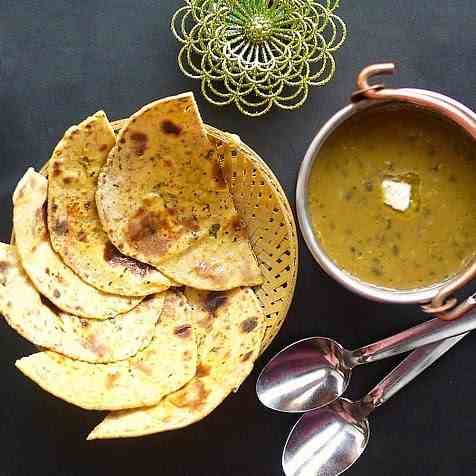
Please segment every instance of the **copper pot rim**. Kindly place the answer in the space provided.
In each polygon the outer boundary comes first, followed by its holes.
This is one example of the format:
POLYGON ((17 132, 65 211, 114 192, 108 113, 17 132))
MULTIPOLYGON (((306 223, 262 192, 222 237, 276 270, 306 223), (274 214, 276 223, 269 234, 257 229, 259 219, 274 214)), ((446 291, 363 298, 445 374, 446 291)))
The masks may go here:
MULTIPOLYGON (((354 101, 337 112, 323 125, 315 136, 308 149, 303 160, 299 171, 296 192, 296 201, 298 220, 304 239, 309 250, 315 259, 329 276, 354 293, 371 300, 379 302, 401 304, 411 304, 426 303, 436 299, 443 294, 438 300, 439 306, 435 305, 434 309, 445 310, 456 305, 455 301, 444 303, 448 297, 447 289, 452 291, 470 279, 469 269, 474 267, 474 262, 470 264, 458 274, 438 283, 425 287, 405 290, 401 290, 378 286, 364 281, 352 275, 336 264, 324 251, 312 227, 307 202, 310 175, 316 158, 320 149, 329 136, 349 118, 363 111, 373 108, 393 104, 412 105, 409 101, 376 98, 368 99, 361 98, 371 91, 380 91, 384 88, 380 85, 374 87, 367 85, 367 89, 352 96, 354 101)), ((397 90, 399 94, 432 102, 445 103, 458 111, 476 123, 476 113, 461 103, 443 94, 428 90, 411 88, 402 88, 397 90)), ((455 122, 450 115, 437 112, 451 122, 455 122)), ((413 103, 413 106, 435 111, 429 108, 413 103)), ((433 312, 430 307, 426 312, 433 312)))

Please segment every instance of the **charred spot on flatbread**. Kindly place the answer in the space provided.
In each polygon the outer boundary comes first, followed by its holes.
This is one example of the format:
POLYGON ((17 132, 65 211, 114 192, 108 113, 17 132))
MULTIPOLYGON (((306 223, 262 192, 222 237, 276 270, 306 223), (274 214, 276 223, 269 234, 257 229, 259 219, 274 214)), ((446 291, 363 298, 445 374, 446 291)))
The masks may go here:
POLYGON ((110 390, 113 388, 120 376, 119 373, 115 372, 114 372, 107 374, 106 381, 105 385, 108 390, 110 390))
POLYGON ((82 242, 86 242, 87 240, 87 236, 86 232, 82 231, 80 231, 77 236, 77 239, 82 242))
POLYGON ((126 256, 119 251, 109 240, 105 246, 103 255, 106 262, 112 265, 122 266, 128 269, 134 273, 143 276, 152 271, 154 269, 150 265, 141 262, 133 258, 126 256))
POLYGON ((0 273, 4 273, 10 268, 10 264, 8 262, 4 261, 0 261, 0 273))
POLYGON ((211 369, 210 367, 202 363, 200 363, 197 368, 196 375, 196 377, 205 377, 209 375, 210 375, 211 369))
POLYGON ((130 138, 133 144, 133 148, 135 152, 138 156, 142 156, 147 148, 147 145, 148 139, 147 135, 141 132, 133 132, 130 134, 130 138))
MULTIPOLYGON (((62 172, 62 168, 60 162, 61 161, 55 161, 53 162, 52 171, 52 176, 55 177, 59 176, 62 172)), ((59 151, 58 151, 58 152, 62 153, 59 151)))
POLYGON ((190 325, 186 324, 185 325, 181 325, 176 327, 174 330, 174 334, 179 337, 186 338, 191 337, 192 335, 192 328, 190 325))
POLYGON ((42 304, 48 308, 52 312, 57 315, 61 313, 61 310, 50 300, 45 296, 41 294, 40 295, 40 299, 42 304))
POLYGON ((93 334, 89 334, 91 335, 88 335, 85 341, 85 347, 94 354, 100 357, 104 356, 109 350, 106 345, 98 341, 97 337, 93 334))
POLYGON ((53 228, 54 232, 60 235, 66 235, 68 232, 68 223, 67 219, 60 219, 56 220, 53 226, 53 228))
POLYGON ((172 135, 179 136, 182 130, 182 128, 172 121, 167 119, 162 121, 161 126, 162 131, 166 134, 172 135))
POLYGON ((221 226, 219 223, 216 223, 211 225, 209 231, 209 235, 216 239, 221 226))
POLYGON ((43 232, 42 236, 45 241, 49 240, 48 225, 47 205, 46 201, 42 206, 38 207, 36 211, 36 218, 38 226, 43 228, 43 232))
POLYGON ((145 251, 159 256, 166 253, 170 245, 170 242, 173 238, 172 231, 168 221, 163 214, 151 212, 147 212, 144 208, 140 208, 128 223, 128 236, 134 247, 141 251, 145 251), (158 233, 159 229, 163 232, 160 236, 158 233))
POLYGON ((253 331, 256 327, 258 324, 258 318, 256 317, 251 317, 241 322, 240 327, 242 332, 245 333, 249 333, 253 331))
POLYGON ((10 265, 8 262, 4 261, 0 261, 0 285, 5 286, 7 283, 7 278, 8 280, 7 274, 10 267, 10 265))
POLYGON ((187 408, 191 410, 196 410, 204 404, 209 392, 201 380, 196 380, 191 384, 191 388, 189 388, 185 391, 179 392, 171 398, 171 402, 177 407, 182 408, 187 408))
POLYGON ((204 305, 205 309, 211 314, 215 314, 218 309, 226 304, 227 300, 227 296, 226 292, 216 291, 217 292, 211 292, 207 293, 204 305))
POLYGON ((176 214, 176 210, 172 208, 166 208, 160 212, 148 211, 146 207, 140 207, 130 220, 127 227, 129 240, 137 250, 158 256, 160 256, 167 253, 173 241, 189 231, 194 232, 199 231, 200 227, 196 216, 185 216, 181 214, 176 214))

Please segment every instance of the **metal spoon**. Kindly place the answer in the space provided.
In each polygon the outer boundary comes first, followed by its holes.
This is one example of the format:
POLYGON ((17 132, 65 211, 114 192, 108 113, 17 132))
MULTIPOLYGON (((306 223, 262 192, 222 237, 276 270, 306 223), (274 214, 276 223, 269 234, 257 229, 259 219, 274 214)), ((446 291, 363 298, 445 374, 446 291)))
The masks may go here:
POLYGON ((322 337, 313 337, 301 340, 285 348, 269 361, 257 379, 256 390, 259 400, 266 406, 272 409, 285 412, 303 412, 319 408, 332 402, 344 393, 350 381, 352 370, 355 366, 372 362, 412 350, 419 347, 467 332, 476 328, 476 310, 454 321, 446 321, 439 319, 434 319, 375 343, 352 351, 346 350, 334 340, 322 337))
POLYGON ((386 401, 434 362, 464 337, 462 335, 423 347, 413 352, 362 399, 356 403, 341 397, 328 406, 303 415, 291 431, 283 451, 282 464, 286 476, 337 476, 350 467, 360 456, 368 443, 370 431, 367 416, 377 407, 386 401))

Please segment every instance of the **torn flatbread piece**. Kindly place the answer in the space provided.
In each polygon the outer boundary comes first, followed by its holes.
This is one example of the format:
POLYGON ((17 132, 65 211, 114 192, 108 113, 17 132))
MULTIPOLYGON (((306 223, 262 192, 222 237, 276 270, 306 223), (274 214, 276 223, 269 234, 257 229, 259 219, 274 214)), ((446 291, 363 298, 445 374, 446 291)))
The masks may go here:
POLYGON ((252 370, 254 362, 258 357, 265 328, 265 319, 259 302, 250 288, 238 289, 223 293, 205 292, 187 288, 186 295, 192 307, 194 327, 202 329, 199 347, 200 359, 195 377, 181 389, 167 396, 155 406, 111 413, 89 434, 88 439, 99 439, 136 437, 181 428, 197 422, 213 411, 233 390, 237 389, 252 370))
POLYGON ((105 293, 86 283, 64 263, 60 257, 52 248, 46 223, 47 179, 30 168, 18 184, 13 196, 14 210, 14 224, 15 242, 22 266, 37 289, 60 309, 71 314, 87 318, 102 319, 108 319, 122 313, 127 312, 139 304, 142 298, 128 297, 105 293))
POLYGON ((96 198, 99 216, 113 244, 124 254, 150 264, 179 283, 199 289, 226 290, 241 286, 262 284, 262 276, 248 238, 247 229, 236 210, 218 160, 216 147, 209 141, 196 104, 190 92, 151 103, 129 118, 120 132, 99 178, 96 198))
POLYGON ((8 324, 22 336, 37 346, 57 352, 71 358, 88 362, 103 363, 119 361, 132 357, 149 344, 154 335, 156 322, 161 314, 164 298, 160 293, 145 300, 129 312, 107 320, 85 319, 62 312, 47 299, 40 295, 22 268, 14 246, 0 243, 0 311, 4 316, 8 324))
POLYGON ((166 291, 162 313, 155 327, 155 333, 150 345, 129 360, 107 364, 93 364, 70 359, 54 352, 41 352, 18 360, 15 365, 19 370, 42 388, 55 396, 82 408, 92 410, 118 410, 155 405, 165 396, 179 389, 191 380, 196 372, 196 344, 192 325, 190 308, 184 296, 179 292, 166 291))
POLYGON ((100 111, 79 124, 68 129, 54 151, 48 166, 48 221, 51 240, 54 249, 68 266, 72 268, 84 281, 104 292, 129 296, 142 296, 162 291, 174 284, 156 269, 147 264, 125 256, 111 243, 100 222, 97 211, 95 197, 99 172, 105 163, 108 154, 116 142, 116 136, 104 112, 100 111))

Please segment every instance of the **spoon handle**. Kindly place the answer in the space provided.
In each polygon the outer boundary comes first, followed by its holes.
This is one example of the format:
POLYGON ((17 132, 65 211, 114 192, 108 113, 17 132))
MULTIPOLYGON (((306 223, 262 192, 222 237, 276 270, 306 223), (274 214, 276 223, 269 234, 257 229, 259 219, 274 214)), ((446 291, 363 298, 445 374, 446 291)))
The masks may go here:
POLYGON ((419 349, 414 351, 406 358, 380 382, 361 400, 361 404, 366 416, 377 407, 384 403, 431 365, 468 334, 463 334, 442 341, 427 345, 419 349))
MULTIPOLYGON (((347 365, 351 367, 375 361, 410 351, 422 346, 443 340, 448 338, 466 333, 476 328, 476 311, 472 311, 453 321, 446 321, 438 318, 428 321, 392 336, 369 345, 352 351, 348 351, 345 356, 347 365)), ((476 308, 476 294, 469 299, 469 304, 476 308)))

